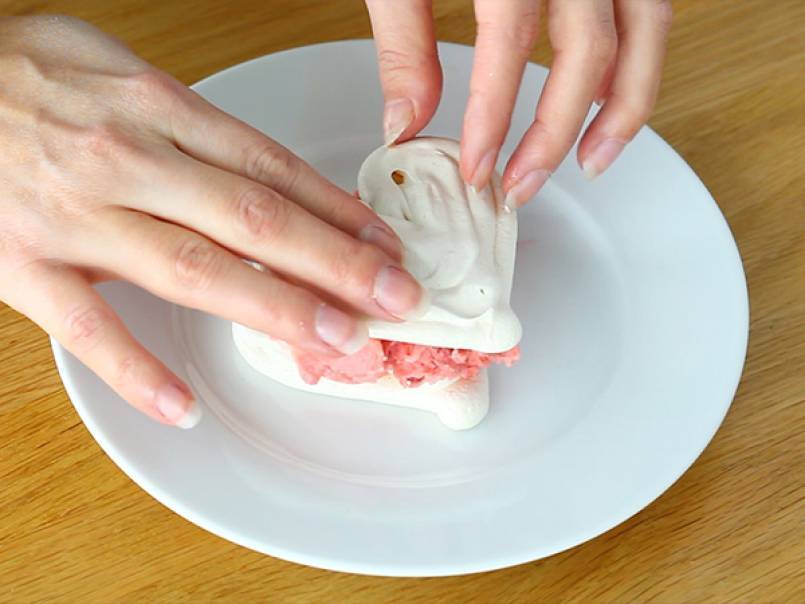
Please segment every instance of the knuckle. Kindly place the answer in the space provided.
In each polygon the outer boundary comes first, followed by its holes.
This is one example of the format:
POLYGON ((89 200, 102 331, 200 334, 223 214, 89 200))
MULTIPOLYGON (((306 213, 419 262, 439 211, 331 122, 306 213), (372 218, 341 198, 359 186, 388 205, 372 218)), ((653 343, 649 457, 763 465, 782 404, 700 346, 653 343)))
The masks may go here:
POLYGON ((348 225, 353 222, 354 218, 366 213, 368 221, 372 214, 370 210, 360 202, 351 197, 345 199, 340 197, 321 207, 321 217, 328 223, 336 226, 343 225, 348 225))
POLYGON ((185 88, 182 84, 166 73, 152 68, 148 68, 128 76, 127 80, 129 87, 134 95, 140 99, 147 101, 160 100, 177 96, 185 88))
POLYGON ((108 124, 101 124, 84 129, 77 136, 77 144, 83 156, 106 163, 127 160, 136 154, 136 146, 133 142, 133 139, 120 129, 108 124))
POLYGON ((287 187, 293 184, 298 173, 299 167, 297 159, 288 150, 270 142, 262 141, 250 149, 247 153, 245 165, 246 177, 256 181, 277 186, 283 185, 287 187))
POLYGON ((0 57, 3 67, 3 72, 11 77, 15 80, 24 81, 34 81, 44 79, 46 75, 42 65, 30 54, 23 52, 12 52, 4 53, 0 57))
POLYGON ((566 154, 566 150, 571 147, 575 139, 575 133, 558 128, 545 121, 542 117, 538 117, 530 127, 528 133, 528 139, 530 143, 523 151, 524 163, 544 167, 551 171, 557 168, 566 154))
POLYGON ((3 241, 1 232, 0 235, 0 306, 3 302, 24 313, 30 298, 26 291, 16 286, 19 276, 35 279, 45 270, 47 263, 34 254, 14 253, 6 253, 2 247, 3 241))
POLYGON ((80 353, 90 350, 96 346, 103 340, 106 329, 112 319, 111 314, 108 310, 97 306, 81 306, 71 311, 65 319, 65 328, 68 341, 71 347, 80 353))
POLYGON ((339 246, 329 259, 327 269, 333 280, 337 283, 347 285, 355 281, 354 274, 356 266, 357 254, 359 245, 349 242, 339 246))
POLYGON ((53 237, 46 237, 42 236, 43 229, 37 227, 32 220, 23 220, 19 228, 10 229, 6 228, 0 229, 0 262, 4 265, 19 265, 34 261, 48 254, 48 249, 53 237))
POLYGON ((526 54, 530 53, 537 38, 538 32, 538 20, 536 16, 526 15, 513 29, 512 40, 514 47, 526 54))
POLYGON ((260 297, 256 302, 256 309, 262 325, 267 333, 276 333, 282 329, 286 325, 294 323, 293 316, 293 310, 288 303, 288 299, 284 292, 278 289, 270 288, 269 295, 260 297))
POLYGON ((527 56, 532 50, 538 35, 538 19, 532 14, 524 15, 511 27, 505 27, 493 20, 478 20, 478 41, 483 46, 485 40, 489 40, 489 44, 500 45, 500 40, 504 40, 507 50, 513 51, 519 56, 527 56))
POLYGON ((124 358, 117 363, 112 385, 118 389, 127 387, 142 382, 141 378, 143 373, 143 363, 136 357, 129 356, 124 358))
POLYGON ((440 90, 443 78, 437 55, 429 51, 403 51, 390 47, 378 49, 377 60, 379 69, 385 88, 408 90, 408 94, 416 94, 420 87, 412 85, 423 81, 429 82, 440 90))
POLYGON ((653 106, 648 103, 638 103, 632 111, 633 121, 633 128, 631 134, 633 135, 646 123, 647 123, 653 112, 653 106))
POLYGON ((262 240, 278 238, 286 227, 289 221, 290 209, 286 201, 278 195, 267 189, 247 188, 238 195, 236 203, 235 216, 240 229, 253 238, 262 240))
POLYGON ((404 51, 391 47, 385 47, 378 50, 377 57, 379 70, 385 81, 389 83, 402 85, 407 84, 414 78, 418 80, 423 77, 441 79, 441 73, 436 55, 430 52, 418 51, 404 51))
POLYGON ((673 20, 673 8, 670 0, 659 0, 656 5, 655 10, 655 17, 658 30, 664 35, 668 33, 671 28, 673 20))
POLYGON ((589 56, 596 64, 607 66, 615 56, 617 51, 617 35, 613 25, 600 24, 596 29, 596 33, 589 38, 586 49, 589 56))
POLYGON ((630 118, 627 124, 625 135, 629 139, 634 137, 643 125, 647 123, 652 114, 652 111, 650 107, 644 105, 640 105, 631 110, 630 118))
POLYGON ((338 247, 337 251, 330 257, 327 268, 333 282, 348 290, 371 290, 373 280, 369 276, 374 274, 373 269, 379 265, 381 252, 369 244, 351 239, 338 247))
POLYGON ((176 279, 181 285, 190 290, 203 291, 209 288, 215 277, 220 265, 220 257, 217 249, 211 244, 199 238, 192 237, 187 239, 176 248, 174 262, 176 279))
POLYGON ((387 47, 379 50, 377 56, 378 64, 381 72, 391 76, 398 74, 407 72, 415 68, 415 65, 410 54, 405 52, 400 51, 394 48, 387 47))
POLYGON ((648 100, 641 100, 626 98, 622 96, 618 98, 619 104, 622 108, 621 113, 622 117, 621 136, 629 140, 634 137, 639 130, 648 120, 652 114, 653 106, 648 100))

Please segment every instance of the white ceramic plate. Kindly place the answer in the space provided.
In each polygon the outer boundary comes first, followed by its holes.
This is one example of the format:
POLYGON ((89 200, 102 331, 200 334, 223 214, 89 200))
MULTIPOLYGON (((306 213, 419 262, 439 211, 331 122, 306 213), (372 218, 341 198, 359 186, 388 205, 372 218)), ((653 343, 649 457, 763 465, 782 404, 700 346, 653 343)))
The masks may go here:
MULTIPOLYGON (((571 154, 537 198, 520 212, 520 240, 512 303, 524 325, 523 358, 516 368, 491 372, 491 412, 475 430, 454 434, 425 412, 332 399, 288 390, 253 372, 236 354, 226 322, 195 312, 179 309, 124 283, 100 288, 135 334, 195 389, 206 414, 196 429, 181 431, 153 423, 130 408, 56 343, 54 354, 69 395, 88 428, 109 456, 147 492, 188 520, 234 542, 271 555, 317 567, 367 574, 418 576, 460 574, 500 568, 548 556, 597 536, 641 510, 677 480, 710 441, 729 407, 741 373, 747 339, 748 311, 745 281, 736 245, 716 204, 686 163, 653 132, 644 128, 611 170, 594 182, 585 182, 571 154)), ((202 95, 290 147, 347 190, 353 190, 360 161, 381 142, 381 102, 371 41, 352 41, 301 48, 257 59, 217 74, 195 86, 202 95)), ((445 44, 440 48, 445 74, 445 98, 427 133, 456 137, 459 133, 472 59, 471 48, 445 44)), ((502 158, 508 156, 529 122, 547 70, 529 64, 502 158)))

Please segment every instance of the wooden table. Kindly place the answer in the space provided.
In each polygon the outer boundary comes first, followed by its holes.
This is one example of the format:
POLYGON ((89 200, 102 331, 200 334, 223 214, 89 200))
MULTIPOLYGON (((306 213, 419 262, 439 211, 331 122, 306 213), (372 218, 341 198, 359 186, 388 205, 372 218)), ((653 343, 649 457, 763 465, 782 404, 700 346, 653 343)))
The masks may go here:
MULTIPOLYGON (((805 116, 805 2, 798 0, 715 1, 678 0, 662 96, 651 125, 685 157, 713 193, 736 235, 748 276, 752 314, 748 360, 738 395, 721 429, 700 459, 670 490, 637 516, 591 542, 541 561, 482 575, 440 579, 384 579, 325 572, 273 559, 231 544, 181 519, 140 490, 99 450, 68 401, 53 364, 46 337, 24 318, 0 306, 0 602, 56 600, 79 602, 116 601, 416 601, 538 601, 805 602, 805 405, 805 116)), ((151 1, 147 0, 1 0, 0 15, 58 11, 78 15, 123 38, 143 57, 189 83, 237 62, 285 48, 323 41, 370 36, 368 20, 360 0, 151 1)), ((470 0, 436 0, 435 12, 440 39, 471 44, 474 28, 470 0)), ((551 55, 544 38, 531 58, 546 64, 551 55)))

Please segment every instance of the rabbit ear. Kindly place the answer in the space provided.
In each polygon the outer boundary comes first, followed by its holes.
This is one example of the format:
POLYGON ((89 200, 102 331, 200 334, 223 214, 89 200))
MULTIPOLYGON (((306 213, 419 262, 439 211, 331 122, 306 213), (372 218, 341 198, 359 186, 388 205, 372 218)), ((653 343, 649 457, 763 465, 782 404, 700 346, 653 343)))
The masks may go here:
POLYGON ((484 352, 501 352, 511 349, 520 341, 521 328, 509 305, 516 243, 517 215, 503 208, 499 176, 495 173, 487 187, 477 190, 462 179, 459 169, 459 146, 456 141, 438 138, 419 138, 401 144, 377 149, 364 162, 358 175, 359 197, 382 217, 397 233, 406 248, 405 266, 419 281, 430 296, 431 306, 424 316, 400 324, 373 320, 368 323, 371 337, 435 346, 472 349, 484 352))

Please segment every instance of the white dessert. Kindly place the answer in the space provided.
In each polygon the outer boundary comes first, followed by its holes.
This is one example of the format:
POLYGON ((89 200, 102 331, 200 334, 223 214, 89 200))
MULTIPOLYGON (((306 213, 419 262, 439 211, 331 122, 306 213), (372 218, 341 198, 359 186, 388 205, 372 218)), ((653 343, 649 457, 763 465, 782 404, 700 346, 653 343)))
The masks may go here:
POLYGON ((414 321, 394 323, 377 320, 368 322, 370 337, 436 346, 469 349, 490 353, 507 351, 517 345, 521 337, 521 326, 509 303, 514 268, 517 227, 516 213, 505 211, 498 175, 493 173, 491 185, 479 191, 464 182, 459 173, 459 145, 456 141, 440 138, 419 138, 396 146, 379 148, 367 157, 358 174, 359 197, 393 228, 405 245, 404 267, 424 286, 430 296, 431 306, 425 315, 414 321))
MULTIPOLYGON (((380 147, 365 160, 358 177, 360 198, 392 227, 406 246, 404 265, 427 290, 432 307, 419 319, 398 323, 370 320, 368 333, 374 338, 441 347, 469 349, 489 353, 506 352, 518 344, 522 328, 509 303, 514 266, 517 229, 516 213, 505 211, 498 176, 494 174, 490 185, 479 192, 462 181, 458 167, 458 143, 448 139, 420 138, 392 147, 380 147)), ((330 396, 390 404, 434 412, 447 427, 458 431, 476 426, 488 412, 489 398, 487 370, 482 368, 475 378, 425 384, 412 388, 404 387, 391 375, 372 383, 348 384, 322 378, 314 386, 303 381, 288 345, 244 326, 233 323, 233 338, 239 352, 254 369, 287 386, 330 396)))

